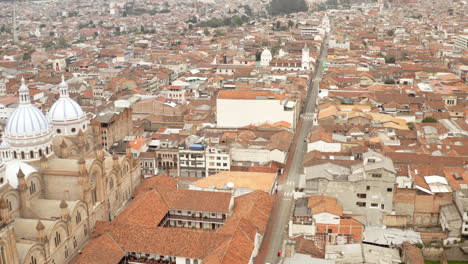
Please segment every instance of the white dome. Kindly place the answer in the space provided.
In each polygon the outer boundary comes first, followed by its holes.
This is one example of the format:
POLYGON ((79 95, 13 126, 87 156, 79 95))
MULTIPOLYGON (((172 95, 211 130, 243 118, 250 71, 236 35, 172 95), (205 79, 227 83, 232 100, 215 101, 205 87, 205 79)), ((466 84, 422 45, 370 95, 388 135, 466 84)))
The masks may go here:
POLYGON ((15 137, 20 136, 25 136, 38 135, 46 133, 50 131, 50 127, 49 123, 47 119, 42 112, 38 108, 31 104, 23 104, 25 105, 20 105, 16 108, 8 119, 5 131, 7 136, 11 136, 15 137))
POLYGON ((17 176, 19 171, 20 168, 25 175, 25 179, 27 179, 33 172, 37 172, 37 170, 31 166, 23 162, 15 160, 5 164, 6 166, 5 174, 6 180, 2 185, 7 183, 11 185, 15 190, 18 186, 18 178, 17 176))
POLYGON ((271 51, 267 49, 265 49, 261 54, 261 58, 271 58, 272 56, 271 51))
POLYGON ((73 99, 69 98, 68 89, 68 85, 65 81, 63 74, 62 77, 62 81, 59 85, 60 97, 58 101, 54 103, 49 112, 48 115, 49 120, 53 123, 58 122, 62 123, 65 121, 73 121, 84 118, 85 114, 80 106, 73 99))
POLYGON ((53 122, 54 121, 63 121, 74 120, 84 118, 85 114, 80 106, 73 99, 67 98, 61 98, 56 102, 54 103, 49 112, 48 115, 49 120, 53 122))

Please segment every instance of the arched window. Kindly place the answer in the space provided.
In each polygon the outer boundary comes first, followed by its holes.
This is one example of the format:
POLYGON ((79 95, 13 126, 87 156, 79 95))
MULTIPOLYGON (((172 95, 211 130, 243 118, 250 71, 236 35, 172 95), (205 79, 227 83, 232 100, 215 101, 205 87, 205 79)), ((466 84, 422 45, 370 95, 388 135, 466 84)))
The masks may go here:
POLYGON ((31 260, 30 264, 37 264, 37 259, 33 256, 31 256, 31 260))
POLYGON ((55 246, 58 247, 60 245, 61 241, 61 237, 59 232, 57 231, 55 235, 55 246))
POLYGON ((14 151, 14 159, 17 159, 17 153, 18 152, 14 151))
POLYGON ((23 159, 24 161, 25 157, 25 154, 22 150, 21 155, 21 159, 23 159))
POLYGON ((76 224, 79 224, 81 221, 81 215, 80 211, 78 211, 76 217, 76 224))
POLYGON ((191 264, 191 262, 189 258, 186 258, 186 262, 185 260, 186 264, 191 264))
POLYGON ((76 248, 77 246, 77 244, 76 237, 73 237, 73 247, 76 248))
POLYGON ((109 187, 111 191, 114 186, 114 182, 112 177, 110 180, 109 187))
POLYGON ((46 147, 46 155, 50 154, 49 153, 49 147, 46 147))
POLYGON ((30 190, 30 194, 32 194, 36 192, 36 187, 34 181, 31 181, 30 188, 29 186, 30 190))
POLYGON ((42 149, 39 149, 39 157, 42 157, 43 155, 42 149))
POLYGON ((32 151, 30 151, 30 159, 34 159, 34 152, 32 151))
POLYGON ((193 263, 196 264, 198 264, 198 260, 196 258, 193 263))

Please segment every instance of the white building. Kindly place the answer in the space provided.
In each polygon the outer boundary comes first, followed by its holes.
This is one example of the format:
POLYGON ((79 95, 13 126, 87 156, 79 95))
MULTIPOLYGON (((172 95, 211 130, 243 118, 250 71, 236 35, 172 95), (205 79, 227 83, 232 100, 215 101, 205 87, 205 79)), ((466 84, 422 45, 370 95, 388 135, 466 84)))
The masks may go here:
POLYGON ((235 128, 266 123, 275 123, 283 121, 289 123, 293 129, 296 124, 296 120, 298 112, 297 102, 288 100, 284 95, 270 92, 246 91, 237 91, 223 90, 219 92, 217 100, 217 123, 218 127, 235 128))
POLYGON ((467 50, 468 48, 468 35, 460 35, 456 38, 454 46, 456 50, 463 51, 467 50))

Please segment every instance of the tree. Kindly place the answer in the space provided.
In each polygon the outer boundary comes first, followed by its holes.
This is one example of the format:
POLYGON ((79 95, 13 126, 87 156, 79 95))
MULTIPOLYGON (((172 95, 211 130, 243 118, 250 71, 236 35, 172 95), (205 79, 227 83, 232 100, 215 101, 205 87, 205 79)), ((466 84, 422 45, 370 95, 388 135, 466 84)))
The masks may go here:
POLYGON ((193 29, 193 24, 189 24, 188 29, 191 30, 193 29))
POLYGON ((281 26, 281 22, 279 21, 280 20, 276 21, 276 27, 275 25, 276 30, 279 30, 281 26))
POLYGON ((396 31, 392 29, 387 31, 387 36, 393 36, 395 32, 396 31))
POLYGON ((408 124, 407 122, 408 127, 410 130, 414 130, 415 127, 413 122, 409 122, 408 124))
POLYGON ((291 13, 304 12, 308 10, 307 4, 306 4, 305 0, 271 0, 268 7, 269 13, 272 15, 288 14, 291 13))
POLYGON ((437 123, 438 121, 438 120, 432 117, 425 117, 422 121, 422 123, 437 123))
POLYGON ((292 28, 294 26, 294 22, 292 20, 288 20, 288 28, 292 28))
POLYGON ((395 57, 385 57, 385 63, 391 63, 391 64, 396 62, 396 61, 395 57))
POLYGON ((395 80, 393 79, 386 79, 384 82, 384 84, 395 84, 395 80))
POLYGON ((206 27, 204 30, 204 35, 207 36, 211 33, 210 32, 206 27))

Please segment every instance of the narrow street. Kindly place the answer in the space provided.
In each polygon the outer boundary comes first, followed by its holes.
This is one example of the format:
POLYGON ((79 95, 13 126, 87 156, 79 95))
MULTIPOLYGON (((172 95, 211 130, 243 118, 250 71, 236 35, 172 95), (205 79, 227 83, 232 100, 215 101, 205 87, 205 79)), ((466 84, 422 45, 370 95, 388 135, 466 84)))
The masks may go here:
POLYGON ((322 78, 323 72, 322 64, 327 55, 327 46, 329 35, 327 34, 323 42, 319 58, 316 63, 314 78, 309 82, 308 93, 301 116, 301 124, 295 134, 295 140, 296 144, 290 154, 293 158, 289 168, 287 168, 287 178, 285 182, 281 184, 278 192, 275 207, 270 218, 269 226, 271 227, 270 233, 264 239, 262 247, 268 247, 265 263, 278 263, 279 259, 278 253, 282 246, 283 241, 287 236, 287 226, 293 205, 293 194, 296 186, 298 186, 300 175, 303 170, 302 164, 307 145, 306 146, 305 140, 313 124, 313 115, 315 111, 316 104, 319 88, 319 84, 322 78))

